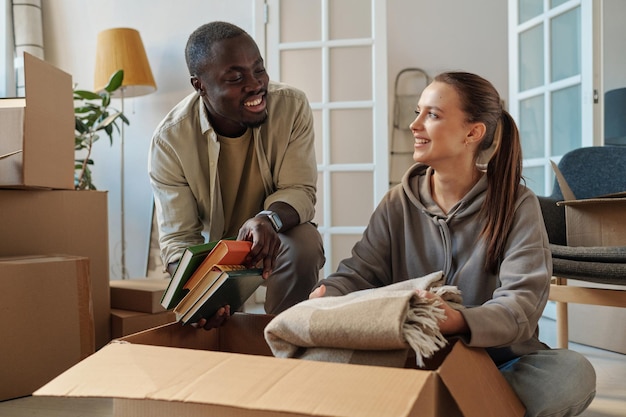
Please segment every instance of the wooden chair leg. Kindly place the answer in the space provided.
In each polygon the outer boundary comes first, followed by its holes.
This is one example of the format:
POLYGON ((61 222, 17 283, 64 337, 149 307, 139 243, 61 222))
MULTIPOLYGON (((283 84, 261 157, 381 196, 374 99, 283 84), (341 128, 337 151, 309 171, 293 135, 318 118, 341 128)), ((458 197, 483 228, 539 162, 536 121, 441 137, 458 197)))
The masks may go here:
MULTIPOLYGON (((556 302, 556 316, 557 338, 557 348, 568 348, 568 304, 565 302, 556 302)), ((560 278, 556 278, 557 285, 567 285, 566 279, 560 278)))

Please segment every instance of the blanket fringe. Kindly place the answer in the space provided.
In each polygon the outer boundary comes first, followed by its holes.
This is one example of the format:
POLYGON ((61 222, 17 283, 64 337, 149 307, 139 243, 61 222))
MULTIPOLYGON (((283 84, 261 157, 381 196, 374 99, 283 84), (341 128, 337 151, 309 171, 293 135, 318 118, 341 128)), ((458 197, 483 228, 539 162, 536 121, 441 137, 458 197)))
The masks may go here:
POLYGON ((447 341, 439 329, 438 322, 446 317, 443 309, 437 305, 435 301, 422 298, 416 294, 410 301, 406 319, 403 324, 403 328, 405 339, 409 345, 416 352, 416 362, 419 367, 424 367, 424 358, 430 358, 437 351, 446 345, 447 341))

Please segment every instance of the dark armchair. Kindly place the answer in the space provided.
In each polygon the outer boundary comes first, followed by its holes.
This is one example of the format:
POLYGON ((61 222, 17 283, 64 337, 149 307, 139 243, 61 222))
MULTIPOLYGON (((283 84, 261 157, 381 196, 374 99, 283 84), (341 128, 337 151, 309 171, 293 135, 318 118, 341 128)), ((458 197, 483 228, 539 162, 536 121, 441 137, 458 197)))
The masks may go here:
MULTIPOLYGON (((563 199, 560 187, 555 180, 553 193, 547 197, 539 197, 544 220, 549 237, 554 269, 549 299, 556 302, 557 324, 557 347, 568 347, 568 326, 567 303, 587 304, 620 307, 626 307, 626 236, 624 240, 624 246, 593 247, 567 246, 566 238, 565 207, 555 204, 563 199), (594 288, 593 284, 605 284, 624 285, 623 289, 594 288), (567 280, 587 281, 585 286, 567 286, 567 280)), ((619 192, 626 191, 626 146, 596 146, 576 149, 565 154, 557 165, 577 199, 588 198, 619 192)), ((626 222, 626 212, 623 221, 626 222)))

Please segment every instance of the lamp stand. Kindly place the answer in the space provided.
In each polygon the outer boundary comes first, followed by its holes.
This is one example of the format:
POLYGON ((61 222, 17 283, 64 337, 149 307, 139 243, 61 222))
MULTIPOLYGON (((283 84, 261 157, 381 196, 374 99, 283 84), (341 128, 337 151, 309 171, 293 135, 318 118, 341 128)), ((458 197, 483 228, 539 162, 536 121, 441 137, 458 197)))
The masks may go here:
MULTIPOLYGON (((121 142, 120 156, 121 160, 120 169, 120 193, 121 235, 121 279, 128 279, 128 274, 126 266, 126 251, 125 228, 125 179, 124 166, 125 159, 124 152, 125 148, 124 135, 124 127, 125 123, 121 122, 121 142)), ((124 115, 124 93, 125 87, 121 87, 120 91, 121 95, 121 111, 124 115)))
MULTIPOLYGON (((121 99, 121 112, 124 113, 124 105, 125 97, 137 97, 156 91, 156 85, 139 32, 130 28, 113 28, 102 31, 98 34, 96 54, 96 62, 94 76, 94 91, 99 92, 104 90, 110 84, 112 74, 116 74, 118 70, 123 70, 123 77, 120 89, 116 91, 116 97, 118 92, 121 99)), ((121 279, 129 279, 126 261, 125 213, 125 124, 122 120, 121 132, 120 167, 120 186, 121 256, 121 279)))

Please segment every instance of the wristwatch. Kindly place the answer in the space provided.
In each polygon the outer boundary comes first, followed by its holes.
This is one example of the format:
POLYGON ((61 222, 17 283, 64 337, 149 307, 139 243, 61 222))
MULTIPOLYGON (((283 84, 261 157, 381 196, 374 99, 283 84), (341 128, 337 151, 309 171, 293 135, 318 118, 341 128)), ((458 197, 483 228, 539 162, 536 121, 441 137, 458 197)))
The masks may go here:
POLYGON ((263 210, 256 215, 259 216, 267 216, 274 230, 277 232, 283 227, 283 224, 280 218, 276 212, 268 210, 263 210))

